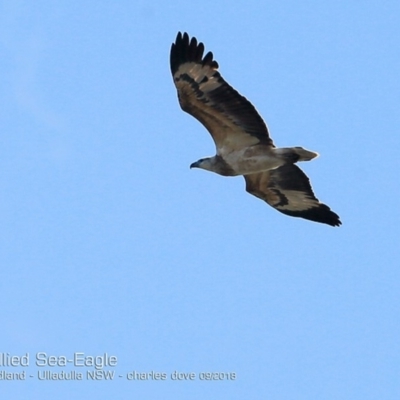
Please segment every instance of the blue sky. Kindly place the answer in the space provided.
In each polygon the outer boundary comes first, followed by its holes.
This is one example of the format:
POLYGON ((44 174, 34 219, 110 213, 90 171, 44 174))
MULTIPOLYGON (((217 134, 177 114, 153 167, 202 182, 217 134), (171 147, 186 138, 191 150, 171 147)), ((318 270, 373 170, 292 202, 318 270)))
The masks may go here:
POLYGON ((0 2, 1 103, 0 190, 0 353, 31 356, 29 367, 0 367, 0 371, 28 373, 25 381, 0 381, 0 391, 10 398, 107 399, 398 399, 400 395, 400 314, 399 227, 400 67, 400 4, 396 1, 235 1, 117 1, 12 1, 0 2), (321 153, 319 158, 301 166, 311 179, 317 196, 341 216, 344 226, 337 228, 285 216, 245 192, 243 178, 225 178, 205 171, 188 169, 192 162, 215 152, 211 137, 197 121, 180 110, 169 69, 169 48, 178 31, 189 31, 213 51, 225 79, 253 103, 267 123, 277 146, 302 146, 321 153), (74 365, 41 367, 34 364, 37 353, 72 359, 77 352, 89 356, 116 355, 113 381, 92 381, 85 376, 93 368, 74 365), (54 381, 37 379, 40 372, 82 372, 82 381, 54 381), (166 381, 130 381, 126 375, 132 371, 166 373, 166 381), (203 372, 236 373, 236 380, 208 381, 199 379, 203 372), (171 373, 195 373, 194 381, 173 381, 171 373))

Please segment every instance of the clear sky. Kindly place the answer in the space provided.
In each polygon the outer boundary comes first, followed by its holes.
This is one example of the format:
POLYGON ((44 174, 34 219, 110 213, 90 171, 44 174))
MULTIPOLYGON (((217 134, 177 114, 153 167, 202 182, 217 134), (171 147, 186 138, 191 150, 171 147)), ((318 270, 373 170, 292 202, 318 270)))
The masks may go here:
POLYGON ((0 109, 1 123, 0 172, 0 352, 5 357, 29 355, 29 366, 0 366, 5 373, 26 373, 26 380, 0 380, 0 393, 14 399, 185 399, 364 400, 400 399, 400 215, 399 211, 400 87, 400 5, 399 1, 181 1, 42 1, 10 0, 0 2, 0 109), (337 228, 283 215, 244 191, 243 178, 225 178, 205 171, 188 169, 191 163, 216 151, 209 135, 201 124, 180 110, 169 68, 169 51, 178 31, 185 31, 203 41, 219 63, 222 76, 254 104, 268 124, 274 143, 283 147, 299 145, 321 153, 319 158, 301 166, 311 179, 317 197, 339 214, 344 224, 337 228), (98 369, 115 373, 113 381, 95 381, 86 374, 96 368, 80 365, 82 357, 100 357, 106 353, 117 358, 117 364, 98 369), (60 381, 38 378, 45 373, 82 373, 82 380, 60 381), (66 366, 35 365, 42 352, 58 361, 71 360, 66 366), (205 372, 219 373, 221 380, 207 381, 205 372), (149 379, 128 380, 133 370, 149 379), (166 380, 152 380, 151 372, 165 374, 166 380), (181 375, 182 381, 172 379, 174 371, 191 375, 181 375))

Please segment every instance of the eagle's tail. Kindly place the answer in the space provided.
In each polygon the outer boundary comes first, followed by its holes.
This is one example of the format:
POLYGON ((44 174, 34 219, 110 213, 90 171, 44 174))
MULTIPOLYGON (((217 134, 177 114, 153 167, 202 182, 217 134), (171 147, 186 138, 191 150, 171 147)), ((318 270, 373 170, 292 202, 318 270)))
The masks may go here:
POLYGON ((318 153, 311 151, 305 149, 301 147, 292 147, 290 148, 278 148, 274 149, 275 154, 276 154, 282 158, 289 163, 295 163, 299 161, 309 161, 313 159, 314 158, 318 157, 318 153))

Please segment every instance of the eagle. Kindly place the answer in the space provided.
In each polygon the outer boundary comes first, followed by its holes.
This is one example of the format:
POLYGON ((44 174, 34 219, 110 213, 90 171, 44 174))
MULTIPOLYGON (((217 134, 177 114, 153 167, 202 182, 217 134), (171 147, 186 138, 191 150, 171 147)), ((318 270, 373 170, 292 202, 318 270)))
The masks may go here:
POLYGON ((315 197, 309 180, 305 173, 295 164, 300 161, 308 161, 318 156, 318 153, 299 147, 278 148, 273 143, 266 124, 253 105, 226 82, 218 71, 219 66, 211 51, 204 55, 205 46, 194 37, 190 39, 188 34, 179 32, 170 50, 170 67, 181 108, 202 123, 212 136, 216 147, 216 156, 203 158, 191 164, 189 168, 199 168, 225 176, 244 176, 247 192, 263 200, 277 210, 284 214, 334 226, 342 225, 339 216, 315 197))

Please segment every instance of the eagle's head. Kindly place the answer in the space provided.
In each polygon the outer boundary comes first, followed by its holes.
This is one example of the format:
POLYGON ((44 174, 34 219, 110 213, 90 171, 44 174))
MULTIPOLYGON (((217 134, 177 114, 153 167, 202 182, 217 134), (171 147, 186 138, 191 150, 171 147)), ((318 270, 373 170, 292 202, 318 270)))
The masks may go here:
POLYGON ((203 158, 195 162, 190 165, 190 168, 199 168, 210 171, 214 171, 214 163, 215 165, 214 157, 210 157, 212 158, 203 158))
POLYGON ((198 168, 213 172, 225 176, 236 176, 237 174, 223 159, 221 156, 217 155, 212 157, 203 158, 191 164, 189 168, 198 168))

